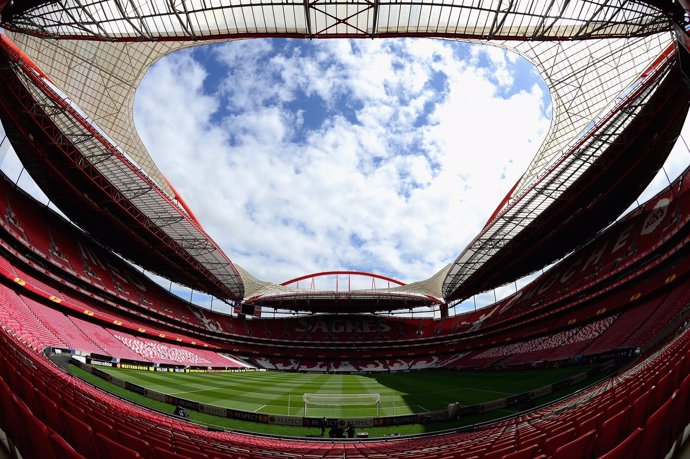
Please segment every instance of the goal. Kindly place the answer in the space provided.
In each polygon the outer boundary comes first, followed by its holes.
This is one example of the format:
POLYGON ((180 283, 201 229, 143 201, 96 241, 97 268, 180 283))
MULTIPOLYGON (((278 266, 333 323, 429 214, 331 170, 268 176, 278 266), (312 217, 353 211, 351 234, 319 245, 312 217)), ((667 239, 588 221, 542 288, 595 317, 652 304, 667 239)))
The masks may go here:
POLYGON ((308 417, 308 409, 312 407, 312 415, 322 415, 326 412, 330 414, 336 410, 340 413, 343 408, 350 407, 356 407, 358 406, 375 408, 377 418, 380 414, 380 393, 346 394, 307 393, 303 394, 304 406, 304 416, 308 417), (317 413, 314 413, 316 407, 320 408, 317 413))

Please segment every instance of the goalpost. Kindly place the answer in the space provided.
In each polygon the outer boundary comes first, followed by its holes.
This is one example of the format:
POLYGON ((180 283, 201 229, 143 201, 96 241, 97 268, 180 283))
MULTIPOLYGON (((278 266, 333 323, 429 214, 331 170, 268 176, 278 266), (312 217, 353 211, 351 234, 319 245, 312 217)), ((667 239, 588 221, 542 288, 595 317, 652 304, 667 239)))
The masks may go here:
POLYGON ((304 405, 304 416, 308 417, 308 407, 339 408, 350 406, 363 406, 376 407, 376 416, 380 416, 380 393, 346 394, 305 393, 304 393, 303 397, 304 405))

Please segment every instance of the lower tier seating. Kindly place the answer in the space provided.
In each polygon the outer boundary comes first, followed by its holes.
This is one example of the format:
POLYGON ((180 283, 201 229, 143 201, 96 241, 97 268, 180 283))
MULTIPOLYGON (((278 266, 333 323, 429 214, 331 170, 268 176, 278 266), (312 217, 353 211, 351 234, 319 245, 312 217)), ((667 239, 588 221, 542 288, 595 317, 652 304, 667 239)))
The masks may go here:
POLYGON ((115 358, 166 364, 213 367, 240 368, 249 366, 239 360, 221 355, 211 350, 187 348, 170 343, 163 343, 142 337, 137 337, 125 332, 112 330, 104 327, 64 313, 30 298, 19 295, 9 288, 0 284, 0 324, 35 350, 41 350, 47 347, 65 348, 85 353, 111 356, 115 358))
POLYGON ((0 425, 24 458, 172 458, 183 457, 206 458, 383 458, 516 458, 520 457, 561 458, 640 458, 663 457, 690 421, 688 402, 690 393, 690 333, 686 328, 663 348, 624 372, 553 405, 469 431, 367 441, 362 440, 341 442, 278 438, 226 432, 209 432, 199 426, 141 408, 107 394, 64 372, 4 330, 0 334, 0 425))

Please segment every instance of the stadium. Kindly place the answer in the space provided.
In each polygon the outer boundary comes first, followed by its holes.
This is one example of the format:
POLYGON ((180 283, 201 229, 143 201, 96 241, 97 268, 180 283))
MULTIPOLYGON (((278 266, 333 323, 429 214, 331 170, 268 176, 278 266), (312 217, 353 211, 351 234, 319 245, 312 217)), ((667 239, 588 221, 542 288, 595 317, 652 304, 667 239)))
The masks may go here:
POLYGON ((0 117, 5 135, 23 168, 58 211, 38 201, 3 172, 0 183, 0 404, 1 456, 29 458, 485 458, 686 457, 690 407, 690 166, 672 178, 647 201, 638 200, 673 151, 685 142, 681 135, 690 103, 690 4, 684 1, 620 0, 530 2, 333 0, 293 2, 194 0, 0 0, 0 117), (552 114, 549 129, 526 169, 475 236, 446 266, 413 283, 358 269, 315 272, 280 283, 264 281, 232 261, 148 153, 134 123, 134 95, 152 64, 175 51, 229 41, 257 39, 396 39, 401 38, 452 40, 499 47, 532 63, 550 91, 552 114), (152 277, 210 296, 230 309, 225 313, 177 296, 152 277), (459 311, 459 304, 507 285, 515 291, 482 307, 459 311), (325 277, 334 281, 330 288, 316 288, 325 277))

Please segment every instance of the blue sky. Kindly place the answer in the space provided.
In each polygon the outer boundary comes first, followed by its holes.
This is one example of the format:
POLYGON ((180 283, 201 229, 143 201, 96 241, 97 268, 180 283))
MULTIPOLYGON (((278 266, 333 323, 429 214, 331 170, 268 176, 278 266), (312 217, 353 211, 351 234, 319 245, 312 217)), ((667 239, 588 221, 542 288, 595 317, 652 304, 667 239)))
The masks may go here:
MULTIPOLYGON (((550 123, 550 100, 547 88, 532 66, 523 59, 495 48, 437 40, 246 40, 185 50, 159 60, 147 73, 136 96, 135 118, 138 131, 157 163, 231 259, 260 278, 276 282, 317 271, 343 269, 371 271, 409 281, 425 279, 453 260, 478 232, 494 208, 526 168, 544 138, 550 123)), ((21 170, 14 155, 2 148, 2 169, 14 179, 21 170)), ((666 168, 672 176, 690 162, 687 151, 673 154, 666 168)), ((665 184, 666 179, 659 175, 647 195, 665 184)), ((22 185, 31 191, 35 188, 24 175, 22 185)))
POLYGON ((303 41, 291 40, 251 40, 184 51, 155 64, 143 82, 137 97, 136 118, 141 135, 161 168, 182 193, 211 234, 219 240, 233 260, 260 277, 277 282, 306 273, 334 269, 356 269, 377 272, 410 281, 428 277, 456 257, 466 242, 476 233, 500 199, 526 167, 548 127, 550 112, 548 91, 529 64, 498 49, 442 41, 420 40, 303 41), (162 152, 178 150, 174 156, 162 152))

